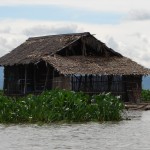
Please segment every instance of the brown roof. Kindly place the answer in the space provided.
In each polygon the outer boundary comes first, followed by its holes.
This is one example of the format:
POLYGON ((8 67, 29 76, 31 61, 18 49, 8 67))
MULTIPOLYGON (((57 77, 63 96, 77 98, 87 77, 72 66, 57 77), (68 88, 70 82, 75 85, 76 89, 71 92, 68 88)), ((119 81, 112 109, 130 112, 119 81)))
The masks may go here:
POLYGON ((16 65, 23 64, 36 63, 40 61, 44 61, 50 64, 55 68, 61 73, 66 75, 71 74, 97 74, 116 75, 114 74, 123 75, 129 75, 133 74, 138 75, 146 75, 150 74, 150 70, 145 68, 144 67, 129 59, 116 52, 110 48, 109 48, 103 43, 95 38, 94 36, 87 32, 83 33, 67 34, 38 37, 30 38, 25 42, 6 55, 0 58, 0 66, 16 65), (66 57, 66 48, 68 52, 72 52, 72 55, 78 50, 81 54, 77 53, 74 55, 79 55, 81 56, 70 56, 66 57), (80 54, 87 55, 86 52, 88 52, 88 56, 83 56, 80 54), (89 56, 93 54, 95 56, 89 56))
POLYGON ((93 57, 77 56, 73 56, 65 57, 57 56, 51 57, 53 56, 48 56, 43 58, 43 60, 47 62, 53 66, 55 68, 62 74, 66 75, 73 74, 93 74, 98 75, 96 74, 103 75, 146 75, 150 74, 150 70, 145 68, 128 58, 124 57, 115 57, 115 56, 107 58, 99 57, 93 57))
POLYGON ((40 61, 43 56, 52 55, 56 53, 57 53, 65 48, 70 46, 74 44, 79 40, 84 38, 85 37, 86 37, 86 41, 88 40, 88 44, 93 41, 96 43, 90 43, 90 45, 94 46, 93 49, 99 49, 99 51, 104 51, 112 54, 115 55, 121 56, 122 55, 109 48, 105 45, 105 44, 100 41, 99 41, 93 36, 89 33, 87 32, 83 32, 85 33, 64 34, 58 35, 54 35, 39 37, 30 38, 25 42, 13 50, 11 52, 0 58, 0 65, 4 66, 11 65, 35 63, 39 61, 40 61), (90 42, 88 39, 90 38, 90 42))
POLYGON ((74 42, 83 36, 90 34, 88 33, 84 33, 80 34, 75 34, 57 35, 47 36, 30 38, 25 42, 16 48, 12 51, 1 58, 0 59, 0 64, 3 65, 9 65, 20 64, 33 63, 39 60, 42 56, 49 55, 56 52, 70 44, 74 42))

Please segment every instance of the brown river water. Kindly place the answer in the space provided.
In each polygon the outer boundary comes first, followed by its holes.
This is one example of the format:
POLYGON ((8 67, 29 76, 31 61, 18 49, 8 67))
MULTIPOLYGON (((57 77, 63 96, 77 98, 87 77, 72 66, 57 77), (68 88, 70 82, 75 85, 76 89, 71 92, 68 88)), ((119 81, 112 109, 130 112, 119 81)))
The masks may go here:
POLYGON ((131 120, 126 120, 119 122, 95 123, 73 124, 60 124, 44 125, 40 126, 36 125, 0 125, 0 150, 65 150, 69 149, 76 150, 150 150, 150 111, 132 111, 134 112, 129 111, 126 115, 130 116, 131 120))

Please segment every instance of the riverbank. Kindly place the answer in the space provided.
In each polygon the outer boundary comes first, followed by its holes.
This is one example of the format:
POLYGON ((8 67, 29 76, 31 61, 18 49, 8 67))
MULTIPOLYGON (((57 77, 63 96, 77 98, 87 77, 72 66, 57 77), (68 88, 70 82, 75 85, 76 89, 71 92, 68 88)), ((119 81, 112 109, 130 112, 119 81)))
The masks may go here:
POLYGON ((137 104, 133 103, 125 103, 125 109, 128 110, 144 110, 142 111, 146 110, 144 111, 150 110, 150 102, 142 102, 137 104))

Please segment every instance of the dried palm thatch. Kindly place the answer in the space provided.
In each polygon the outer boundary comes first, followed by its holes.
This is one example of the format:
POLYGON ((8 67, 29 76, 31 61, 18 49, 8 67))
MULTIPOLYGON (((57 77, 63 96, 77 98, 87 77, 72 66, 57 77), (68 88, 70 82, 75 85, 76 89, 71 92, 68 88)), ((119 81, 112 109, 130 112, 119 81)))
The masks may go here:
POLYGON ((84 33, 66 34, 49 36, 29 38, 26 42, 22 44, 9 53, 4 56, 0 58, 0 66, 12 66, 14 65, 36 63, 41 61, 45 61, 51 65, 62 74, 68 75, 69 74, 88 74, 111 75, 146 75, 150 74, 150 70, 145 68, 144 67, 129 59, 116 52, 110 48, 109 48, 102 42, 97 40, 94 36, 87 32, 84 33), (80 53, 73 54, 79 49, 80 53), (88 49, 88 55, 86 50, 84 49, 88 49), (75 56, 79 54, 81 56, 75 56), (64 51, 67 49, 69 51, 64 51), (85 43, 87 47, 85 47, 85 43))
POLYGON ((145 75, 150 74, 150 70, 145 68, 128 58, 124 57, 117 57, 115 56, 107 58, 99 57, 93 56, 95 57, 76 56, 62 57, 57 55, 57 56, 52 57, 52 56, 43 57, 42 59, 50 64, 55 68, 62 74, 68 75, 69 74, 80 74, 84 75, 86 74, 105 75, 145 75))
POLYGON ((62 35, 46 36, 40 37, 30 38, 25 42, 19 46, 9 53, 4 56, 0 58, 0 65, 4 66, 18 64, 25 64, 34 63, 40 60, 42 56, 49 55, 53 54, 67 46, 71 43, 75 42, 76 40, 89 33, 85 33, 85 34, 62 35))
MULTIPOLYGON (((81 41, 82 42, 84 40, 89 43, 87 44, 89 45, 99 53, 102 53, 120 56, 122 55, 109 48, 103 43, 99 41, 93 36, 90 33, 86 32, 84 33, 69 34, 55 35, 47 36, 30 38, 25 42, 19 46, 9 53, 4 56, 0 58, 0 65, 3 66, 10 66, 14 65, 23 64, 35 63, 40 61, 42 57, 47 56, 53 55, 58 53, 66 48, 71 49, 73 49, 72 46, 77 45, 79 45, 79 41, 81 41)), ((81 46, 80 49, 82 48, 81 46)))

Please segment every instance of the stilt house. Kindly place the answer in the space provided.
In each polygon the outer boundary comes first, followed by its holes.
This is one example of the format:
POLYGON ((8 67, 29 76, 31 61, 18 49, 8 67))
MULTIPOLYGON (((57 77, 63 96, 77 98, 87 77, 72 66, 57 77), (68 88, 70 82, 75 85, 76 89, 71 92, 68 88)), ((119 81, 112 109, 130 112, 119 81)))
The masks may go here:
POLYGON ((4 67, 4 91, 6 95, 25 95, 29 93, 39 93, 45 90, 49 90, 57 88, 73 90, 74 91, 82 91, 86 93, 93 94, 98 94, 104 92, 111 92, 115 95, 120 95, 124 101, 131 101, 135 102, 140 100, 142 85, 142 76, 150 74, 149 68, 147 69, 128 58, 127 58, 116 52, 97 39, 92 35, 87 32, 85 33, 67 34, 38 37, 29 38, 28 40, 4 56, 0 58, 0 65, 4 67))

